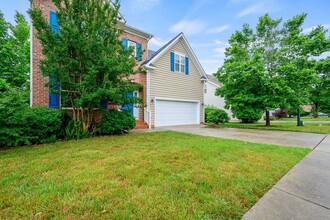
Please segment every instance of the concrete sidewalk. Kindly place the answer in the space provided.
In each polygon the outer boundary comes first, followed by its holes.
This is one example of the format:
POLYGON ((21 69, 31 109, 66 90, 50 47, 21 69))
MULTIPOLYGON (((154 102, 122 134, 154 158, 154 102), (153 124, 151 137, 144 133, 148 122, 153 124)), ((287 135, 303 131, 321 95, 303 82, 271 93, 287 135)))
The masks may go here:
POLYGON ((269 191, 243 216, 243 220, 267 219, 284 220, 288 219, 293 220, 307 220, 330 219, 330 136, 327 136, 312 152, 292 169, 269 191))

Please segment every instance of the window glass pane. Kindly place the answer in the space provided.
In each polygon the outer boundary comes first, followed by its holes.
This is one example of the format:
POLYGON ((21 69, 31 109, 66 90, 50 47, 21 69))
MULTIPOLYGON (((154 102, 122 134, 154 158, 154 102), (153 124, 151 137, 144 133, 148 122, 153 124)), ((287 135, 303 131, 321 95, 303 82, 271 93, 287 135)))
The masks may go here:
POLYGON ((181 63, 181 68, 180 70, 183 74, 184 72, 185 65, 182 65, 181 63))
POLYGON ((136 43, 131 41, 128 41, 128 45, 129 47, 133 47, 133 49, 132 56, 135 57, 136 57, 136 43))
POLYGON ((64 108, 72 107, 70 102, 69 93, 66 91, 61 91, 61 107, 64 108))
POLYGON ((179 72, 180 65, 177 63, 175 65, 175 71, 178 72, 179 72))

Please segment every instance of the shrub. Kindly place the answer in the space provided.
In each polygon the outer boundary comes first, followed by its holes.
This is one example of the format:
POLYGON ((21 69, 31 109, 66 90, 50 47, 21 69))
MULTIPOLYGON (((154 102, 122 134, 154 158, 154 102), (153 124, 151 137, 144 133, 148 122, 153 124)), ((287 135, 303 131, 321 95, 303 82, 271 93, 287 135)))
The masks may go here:
POLYGON ((233 115, 237 118, 240 119, 242 123, 254 123, 261 119, 262 117, 262 112, 259 111, 253 108, 242 108, 239 112, 235 111, 237 112, 233 115))
POLYGON ((97 126, 97 133, 101 135, 120 134, 126 133, 130 130, 134 128, 136 126, 136 122, 135 119, 129 112, 125 111, 121 111, 110 109, 112 110, 107 111, 103 114, 99 123, 97 126))
POLYGON ((62 124, 63 112, 59 110, 37 107, 39 108, 30 108, 27 102, 25 93, 18 90, 12 89, 5 92, 0 95, 0 147, 7 146, 18 146, 30 144, 35 144, 53 142, 59 138, 62 124))
POLYGON ((280 119, 281 118, 287 118, 288 116, 288 110, 283 109, 279 108, 281 109, 276 109, 274 113, 272 113, 272 117, 273 116, 280 119))
POLYGON ((227 113, 223 110, 219 109, 214 106, 207 106, 205 109, 205 122, 207 123, 211 123, 216 124, 228 122, 230 118, 229 117, 227 113))
POLYGON ((1 113, 2 118, 5 114, 7 117, 7 121, 2 121, 2 125, 0 128, 0 146, 19 146, 23 145, 45 143, 54 142, 58 139, 61 132, 62 118, 62 111, 46 108, 39 107, 37 108, 32 108, 28 107, 14 110, 10 109, 9 110, 7 115, 3 110, 1 113))

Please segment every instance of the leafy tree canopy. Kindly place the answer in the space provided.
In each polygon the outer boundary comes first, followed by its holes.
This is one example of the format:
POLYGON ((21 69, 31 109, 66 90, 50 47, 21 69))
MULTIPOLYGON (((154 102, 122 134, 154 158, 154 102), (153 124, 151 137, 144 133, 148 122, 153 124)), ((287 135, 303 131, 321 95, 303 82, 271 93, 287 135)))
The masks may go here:
POLYGON ((83 125, 83 130, 86 132, 90 129, 93 122, 94 113, 94 109, 100 107, 100 103, 104 101, 110 102, 115 105, 125 105, 129 103, 137 102, 138 101, 128 97, 128 93, 135 90, 139 86, 131 83, 130 76, 135 73, 134 68, 136 64, 135 58, 131 56, 132 50, 126 50, 119 38, 122 32, 117 25, 119 18, 118 11, 120 6, 118 2, 110 3, 110 1, 96 0, 84 1, 86 0, 52 0, 57 8, 57 21, 59 26, 59 30, 52 29, 48 21, 44 19, 41 9, 36 6, 29 11, 35 28, 37 31, 37 36, 43 47, 42 53, 45 55, 45 59, 41 61, 40 66, 43 75, 52 79, 48 85, 52 88, 52 92, 55 92, 56 82, 60 84, 62 96, 67 93, 70 107, 72 107, 74 120, 81 121, 83 125))
POLYGON ((296 16, 286 22, 281 26, 282 19, 273 20, 268 14, 260 17, 255 32, 248 24, 244 24, 241 31, 236 31, 231 37, 229 41, 229 46, 225 51, 226 58, 223 66, 214 74, 224 86, 218 88, 216 94, 225 98, 226 104, 226 108, 230 108, 235 116, 245 122, 252 122, 260 119, 263 111, 267 113, 266 125, 270 125, 269 110, 285 106, 292 106, 296 108, 300 105, 308 103, 308 94, 316 76, 315 63, 314 58, 329 50, 330 46, 330 39, 326 37, 324 28, 319 26, 307 34, 303 33, 302 26, 306 18, 306 14, 296 16))

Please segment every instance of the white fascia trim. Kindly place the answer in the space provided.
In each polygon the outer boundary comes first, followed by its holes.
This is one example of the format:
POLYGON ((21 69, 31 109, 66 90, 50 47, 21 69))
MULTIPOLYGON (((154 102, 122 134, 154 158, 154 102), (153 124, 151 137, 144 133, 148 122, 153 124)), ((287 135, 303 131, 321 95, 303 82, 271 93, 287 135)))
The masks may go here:
POLYGON ((220 85, 218 85, 210 81, 207 81, 207 83, 209 83, 217 87, 220 87, 220 85))
POLYGON ((172 42, 158 54, 147 63, 146 66, 147 66, 156 61, 165 53, 175 44, 177 43, 180 38, 182 38, 184 42, 184 46, 187 51, 188 51, 188 55, 190 55, 192 56, 192 60, 195 65, 197 68, 200 75, 205 77, 208 79, 207 75, 205 71, 201 65, 196 55, 192 49, 190 45, 185 37, 183 33, 182 33, 178 35, 176 39, 172 42))
POLYGON ((191 47, 189 43, 184 35, 182 35, 183 41, 184 39, 185 45, 187 50, 190 55, 192 55, 193 59, 193 61, 197 67, 197 68, 199 71, 201 75, 201 76, 205 76, 208 79, 207 75, 205 71, 199 61, 196 55, 191 47))
POLYGON ((151 38, 146 37, 138 34, 124 29, 124 32, 137 36, 147 40, 148 42, 151 38))
POLYGON ((33 105, 33 29, 32 18, 30 22, 31 23, 30 26, 30 107, 34 106, 33 105))
POLYGON ((182 34, 178 35, 176 39, 170 44, 159 53, 154 57, 150 60, 149 61, 146 65, 148 66, 149 65, 152 63, 153 63, 158 60, 161 56, 163 56, 164 53, 168 51, 168 49, 172 47, 179 39, 183 34, 181 33, 182 34))
POLYGON ((142 67, 153 70, 157 68, 152 66, 151 67, 148 63, 148 65, 143 65, 142 67))
POLYGON ((156 100, 173 101, 186 102, 190 102, 199 103, 202 101, 200 100, 196 100, 180 99, 171 98, 161 97, 155 97, 155 101, 156 100))

